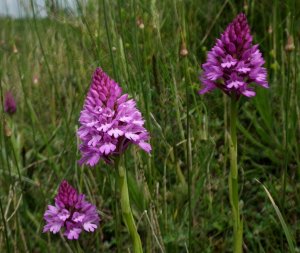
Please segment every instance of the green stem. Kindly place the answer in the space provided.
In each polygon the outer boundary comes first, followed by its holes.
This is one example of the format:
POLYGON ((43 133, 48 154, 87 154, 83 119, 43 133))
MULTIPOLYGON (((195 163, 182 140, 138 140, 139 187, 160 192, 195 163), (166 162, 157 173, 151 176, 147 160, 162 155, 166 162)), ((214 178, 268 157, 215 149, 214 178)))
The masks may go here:
POLYGON ((3 222, 4 230, 6 245, 7 252, 9 253, 10 251, 9 241, 8 236, 7 226, 3 210, 2 206, 1 197, 0 200, 0 207, 1 217, 3 222))
POLYGON ((143 253, 143 251, 140 237, 137 231, 137 228, 135 223, 130 205, 130 204, 127 181, 127 177, 125 168, 116 161, 116 168, 118 171, 118 179, 120 194, 121 207, 122 215, 124 222, 125 223, 130 234, 133 242, 134 253, 143 253))
MULTIPOLYGON (((115 203, 115 211, 114 216, 115 214, 115 233, 117 249, 117 253, 119 253, 121 252, 120 229, 119 230, 121 222, 120 221, 120 216, 118 200, 118 194, 117 196, 118 188, 118 184, 117 179, 116 177, 115 184, 115 203)), ((116 171, 116 175, 118 172, 119 171, 116 171)))
POLYGON ((239 203, 238 194, 238 178, 237 155, 237 137, 236 132, 237 110, 237 98, 232 96, 230 107, 230 166, 229 185, 229 189, 230 201, 232 208, 233 221, 234 231, 234 253, 242 253, 243 231, 243 226, 242 221, 240 217, 239 203))
POLYGON ((191 175, 192 165, 191 143, 190 138, 190 117, 189 112, 190 108, 189 93, 189 84, 191 83, 190 76, 188 72, 188 64, 186 56, 184 60, 185 64, 185 69, 187 78, 186 85, 186 112, 187 116, 186 123, 186 141, 187 139, 186 145, 187 155, 186 159, 187 165, 188 188, 188 211, 189 221, 188 230, 189 248, 190 253, 192 250, 192 229, 193 225, 192 208, 192 197, 191 193, 192 179, 191 175))

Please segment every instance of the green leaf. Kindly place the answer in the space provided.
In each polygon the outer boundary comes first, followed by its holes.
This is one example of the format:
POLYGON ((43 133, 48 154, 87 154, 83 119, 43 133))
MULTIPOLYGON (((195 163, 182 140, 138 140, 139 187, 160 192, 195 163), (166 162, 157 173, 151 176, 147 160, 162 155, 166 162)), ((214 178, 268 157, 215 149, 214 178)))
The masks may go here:
POLYGON ((290 252, 295 253, 294 240, 291 233, 290 232, 286 223, 279 209, 271 195, 267 188, 258 180, 256 178, 255 180, 262 185, 270 200, 280 221, 282 227, 284 231, 288 244, 290 251, 290 252))

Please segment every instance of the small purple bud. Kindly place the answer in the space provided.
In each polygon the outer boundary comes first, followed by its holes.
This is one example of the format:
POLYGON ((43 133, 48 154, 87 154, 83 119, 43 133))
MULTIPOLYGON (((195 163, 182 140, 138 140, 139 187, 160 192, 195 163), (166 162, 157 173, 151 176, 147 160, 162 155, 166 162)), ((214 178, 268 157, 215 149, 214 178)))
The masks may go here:
POLYGON ((4 106, 4 108, 5 112, 11 115, 13 115, 16 111, 16 103, 14 98, 11 92, 8 91, 5 95, 4 106))

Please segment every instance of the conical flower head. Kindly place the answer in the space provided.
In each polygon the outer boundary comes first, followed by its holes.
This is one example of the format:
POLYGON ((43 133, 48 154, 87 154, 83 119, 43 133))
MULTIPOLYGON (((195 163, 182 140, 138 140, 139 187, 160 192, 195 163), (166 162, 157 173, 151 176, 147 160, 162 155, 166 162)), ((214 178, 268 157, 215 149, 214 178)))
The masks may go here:
POLYGON ((213 90, 218 87, 227 94, 236 96, 238 97, 242 95, 249 97, 255 96, 255 92, 251 84, 255 83, 265 88, 268 88, 267 77, 267 70, 263 67, 264 61, 261 53, 258 48, 258 45, 252 45, 252 37, 250 33, 250 29, 245 15, 241 12, 231 24, 230 23, 223 34, 222 34, 220 39, 217 39, 215 46, 208 52, 207 61, 202 65, 203 71, 200 79, 204 87, 199 91, 200 95, 213 90))
POLYGON ((49 231, 55 234, 61 230, 61 229, 65 230, 64 234, 67 238, 71 240, 79 238, 80 233, 84 230, 88 232, 94 232, 99 224, 99 218, 96 207, 90 203, 85 200, 85 194, 78 194, 76 190, 65 180, 60 184, 58 193, 55 198, 55 206, 48 205, 48 210, 45 211, 44 217, 46 224, 44 227, 43 232, 49 231))
POLYGON ((16 107, 16 103, 14 98, 11 92, 8 91, 5 95, 4 102, 4 111, 9 114, 12 115, 15 113, 17 108, 16 107))
POLYGON ((152 150, 149 142, 149 135, 147 131, 144 127, 144 121, 140 112, 136 107, 135 101, 128 98, 128 94, 122 94, 122 90, 118 84, 113 80, 101 69, 97 68, 92 78, 92 83, 79 119, 81 126, 77 133, 82 142, 80 146, 82 157, 79 163, 93 166, 97 164, 100 159, 110 162, 111 158, 124 152, 130 143, 136 144, 148 153, 152 150))
POLYGON ((66 208, 74 206, 78 201, 79 200, 78 197, 79 196, 76 190, 70 185, 68 183, 65 179, 61 184, 59 188, 57 197, 56 198, 57 203, 59 203, 61 207, 66 207, 66 208))

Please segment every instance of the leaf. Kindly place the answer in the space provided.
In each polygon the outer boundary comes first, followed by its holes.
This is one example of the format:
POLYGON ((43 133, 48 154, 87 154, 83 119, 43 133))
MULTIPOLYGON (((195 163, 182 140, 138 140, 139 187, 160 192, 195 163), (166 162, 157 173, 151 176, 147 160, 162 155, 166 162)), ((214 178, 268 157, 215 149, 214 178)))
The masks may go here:
POLYGON ((255 180, 262 185, 270 200, 280 221, 281 225, 283 229, 289 246, 290 252, 295 253, 294 240, 291 233, 290 232, 286 223, 285 222, 283 217, 279 209, 271 195, 267 188, 258 180, 256 178, 255 180))

